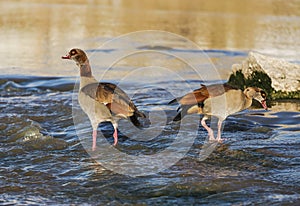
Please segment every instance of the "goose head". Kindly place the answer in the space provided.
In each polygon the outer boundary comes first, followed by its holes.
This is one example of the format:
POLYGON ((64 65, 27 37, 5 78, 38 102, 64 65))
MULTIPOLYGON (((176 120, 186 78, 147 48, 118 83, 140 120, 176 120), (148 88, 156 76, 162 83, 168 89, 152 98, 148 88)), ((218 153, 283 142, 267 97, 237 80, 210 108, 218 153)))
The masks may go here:
POLYGON ((69 51, 69 52, 66 56, 62 56, 62 59, 67 59, 74 60, 78 66, 85 64, 88 59, 87 56, 83 50, 76 48, 74 48, 69 51))
POLYGON ((255 87, 249 87, 244 90, 244 92, 245 96, 250 99, 254 99, 261 103, 261 104, 266 111, 268 109, 266 104, 266 100, 267 96, 265 90, 264 92, 261 88, 255 87))

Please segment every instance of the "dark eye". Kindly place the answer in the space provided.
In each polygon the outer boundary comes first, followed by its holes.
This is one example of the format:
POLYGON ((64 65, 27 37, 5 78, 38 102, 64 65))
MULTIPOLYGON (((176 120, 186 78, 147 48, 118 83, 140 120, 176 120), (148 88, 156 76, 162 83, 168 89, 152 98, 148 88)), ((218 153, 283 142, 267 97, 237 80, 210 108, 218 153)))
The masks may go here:
POLYGON ((74 49, 73 48, 70 52, 71 55, 73 55, 77 54, 77 51, 74 49))

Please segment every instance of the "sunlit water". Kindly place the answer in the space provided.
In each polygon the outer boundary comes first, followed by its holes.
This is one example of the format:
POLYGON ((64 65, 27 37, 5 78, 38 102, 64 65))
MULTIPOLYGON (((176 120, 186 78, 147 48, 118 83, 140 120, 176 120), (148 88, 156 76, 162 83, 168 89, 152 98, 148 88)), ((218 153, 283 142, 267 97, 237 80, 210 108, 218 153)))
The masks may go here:
MULTIPOLYGON (((299 125, 300 115, 299 111, 300 101, 286 101, 274 102, 269 111, 253 108, 230 117, 226 120, 223 133, 223 137, 227 139, 224 144, 220 145, 203 161, 199 161, 199 155, 207 135, 203 128, 199 127, 197 136, 192 146, 184 158, 172 166, 156 174, 139 177, 133 177, 119 174, 115 171, 108 170, 92 159, 83 147, 75 131, 72 114, 72 98, 77 96, 73 91, 77 77, 65 77, 11 76, 7 78, 2 76, 0 81, 1 109, 0 125, 1 129, 1 203, 7 203, 32 204, 36 203, 115 204, 133 203, 148 204, 189 204, 204 203, 213 204, 240 203, 271 204, 276 203, 295 204, 300 202, 299 188, 300 170, 299 158, 300 134, 299 125)), ((162 106, 169 116, 176 115, 176 106, 170 106, 166 103, 173 98, 166 90, 171 86, 183 84, 179 81, 175 82, 162 81, 147 86, 136 83, 141 91, 134 96, 133 100, 141 110, 148 112, 162 106)), ((152 141, 140 142, 125 136, 121 133, 117 149, 127 154, 136 155, 143 153, 147 155, 152 154, 165 147, 172 141, 178 124, 172 124, 164 130, 160 136, 152 141)), ((98 130, 105 133, 108 142, 113 143, 111 124, 102 124, 98 130)), ((77 132, 89 139, 91 135, 91 129, 87 121, 85 126, 77 132)), ((136 94, 136 86, 128 85, 124 87, 129 94, 136 94)), ((188 79, 193 88, 197 88, 201 82, 193 79, 188 79)), ((184 127, 186 134, 190 134, 189 127, 184 127)), ((216 57, 225 55, 221 50, 216 57)), ((159 116, 152 116, 153 120, 159 119, 159 116)), ((199 123, 197 118, 194 123, 199 123)))
MULTIPOLYGON (((73 62, 59 59, 72 47, 84 48, 90 56, 94 74, 99 78, 109 66, 114 65, 104 80, 122 84, 122 88, 130 95, 139 109, 152 115, 153 131, 148 134, 158 137, 147 141, 138 141, 129 135, 135 132, 134 128, 126 127, 126 120, 121 120, 119 145, 115 149, 130 155, 150 155, 165 149, 173 142, 180 124, 170 122, 166 127, 155 127, 165 121, 163 113, 171 119, 176 115, 177 105, 171 106, 166 103, 187 91, 198 88, 202 82, 206 84, 226 81, 232 64, 237 63, 246 58, 248 50, 256 50, 299 63, 299 3, 295 1, 249 1, 241 3, 237 1, 192 1, 188 4, 184 1, 169 1, 165 4, 157 4, 161 1, 150 1, 139 4, 135 2, 115 1, 99 4, 87 4, 62 2, 58 0, 53 3, 42 3, 33 0, 29 3, 10 1, 1 1, 0 37, 4 41, 0 46, 1 61, 0 92, 0 204, 73 204, 106 205, 140 204, 150 205, 235 204, 300 205, 300 199, 300 155, 300 104, 299 100, 272 102, 269 112, 254 107, 229 117, 225 122, 223 136, 227 140, 218 146, 207 158, 201 161, 200 155, 205 145, 206 132, 200 125, 195 136, 189 125, 198 125, 200 118, 195 118, 182 128, 188 140, 193 139, 192 146, 184 157, 173 165, 155 174, 138 177, 123 175, 105 168, 89 156, 91 129, 88 120, 78 127, 74 126, 73 113, 80 110, 76 104, 78 79, 78 70, 73 62), (186 45, 186 41, 164 38, 161 45, 152 45, 150 39, 141 46, 127 41, 124 48, 133 47, 136 51, 156 49, 156 53, 149 52, 126 57, 120 61, 114 62, 121 52, 120 45, 100 47, 106 41, 127 33, 146 29, 157 29, 176 33, 198 44, 204 52, 186 45), (192 65, 201 69, 200 79, 188 65, 174 57, 185 56, 192 65)), ((98 129, 111 145, 113 141, 111 124, 101 124, 98 129)), ((178 145, 178 152, 183 149, 178 145)))

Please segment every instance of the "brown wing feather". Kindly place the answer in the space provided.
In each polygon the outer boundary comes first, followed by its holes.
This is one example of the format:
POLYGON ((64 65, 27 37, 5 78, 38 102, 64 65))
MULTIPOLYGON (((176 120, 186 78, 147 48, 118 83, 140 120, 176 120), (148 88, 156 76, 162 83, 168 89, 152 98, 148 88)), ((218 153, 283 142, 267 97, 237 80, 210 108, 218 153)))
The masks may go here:
POLYGON ((132 116, 133 114, 133 113, 130 108, 126 107, 123 107, 125 106, 117 103, 112 102, 114 103, 108 103, 106 106, 115 114, 122 114, 128 117, 128 116, 132 116))
POLYGON ((137 111, 137 109, 126 93, 121 89, 114 84, 110 83, 95 83, 87 85, 80 90, 92 98, 99 102, 106 104, 107 106, 113 113, 118 114, 122 114, 126 116, 132 116, 135 111, 137 111))
POLYGON ((208 93, 207 92, 206 87, 202 87, 202 88, 195 90, 192 92, 187 94, 180 99, 180 104, 185 105, 193 105, 199 103, 197 102, 202 102, 209 97, 208 93))
POLYGON ((208 94, 209 92, 209 97, 214 97, 219 96, 223 94, 229 90, 234 89, 238 89, 236 88, 231 86, 225 83, 226 84, 218 84, 206 86, 207 90, 208 94))
POLYGON ((231 89, 237 89, 227 84, 216 84, 214 85, 210 85, 208 86, 202 85, 202 87, 198 89, 193 91, 194 92, 189 93, 184 96, 179 100, 180 104, 185 105, 193 105, 198 104, 204 102, 207 98, 214 97, 224 94, 227 91, 231 89))

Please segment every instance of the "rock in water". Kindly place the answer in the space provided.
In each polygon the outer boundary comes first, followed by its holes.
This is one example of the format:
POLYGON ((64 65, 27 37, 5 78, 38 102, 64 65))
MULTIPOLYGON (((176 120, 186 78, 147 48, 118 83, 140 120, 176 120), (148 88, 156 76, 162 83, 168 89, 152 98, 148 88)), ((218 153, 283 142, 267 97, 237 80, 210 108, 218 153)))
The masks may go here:
POLYGON ((233 72, 230 77, 228 83, 236 86, 242 89, 248 86, 256 86, 260 87, 268 92, 269 96, 273 99, 282 99, 287 98, 292 99, 296 99, 300 98, 300 65, 294 64, 278 58, 269 57, 255 52, 250 52, 245 60, 240 64, 234 64, 232 67, 233 72))
POLYGON ((41 132, 42 129, 39 125, 35 123, 25 127, 21 130, 15 135, 15 139, 17 139, 17 143, 18 142, 22 144, 26 150, 60 150, 65 149, 68 145, 68 143, 64 140, 52 137, 53 136, 43 135, 41 132))

